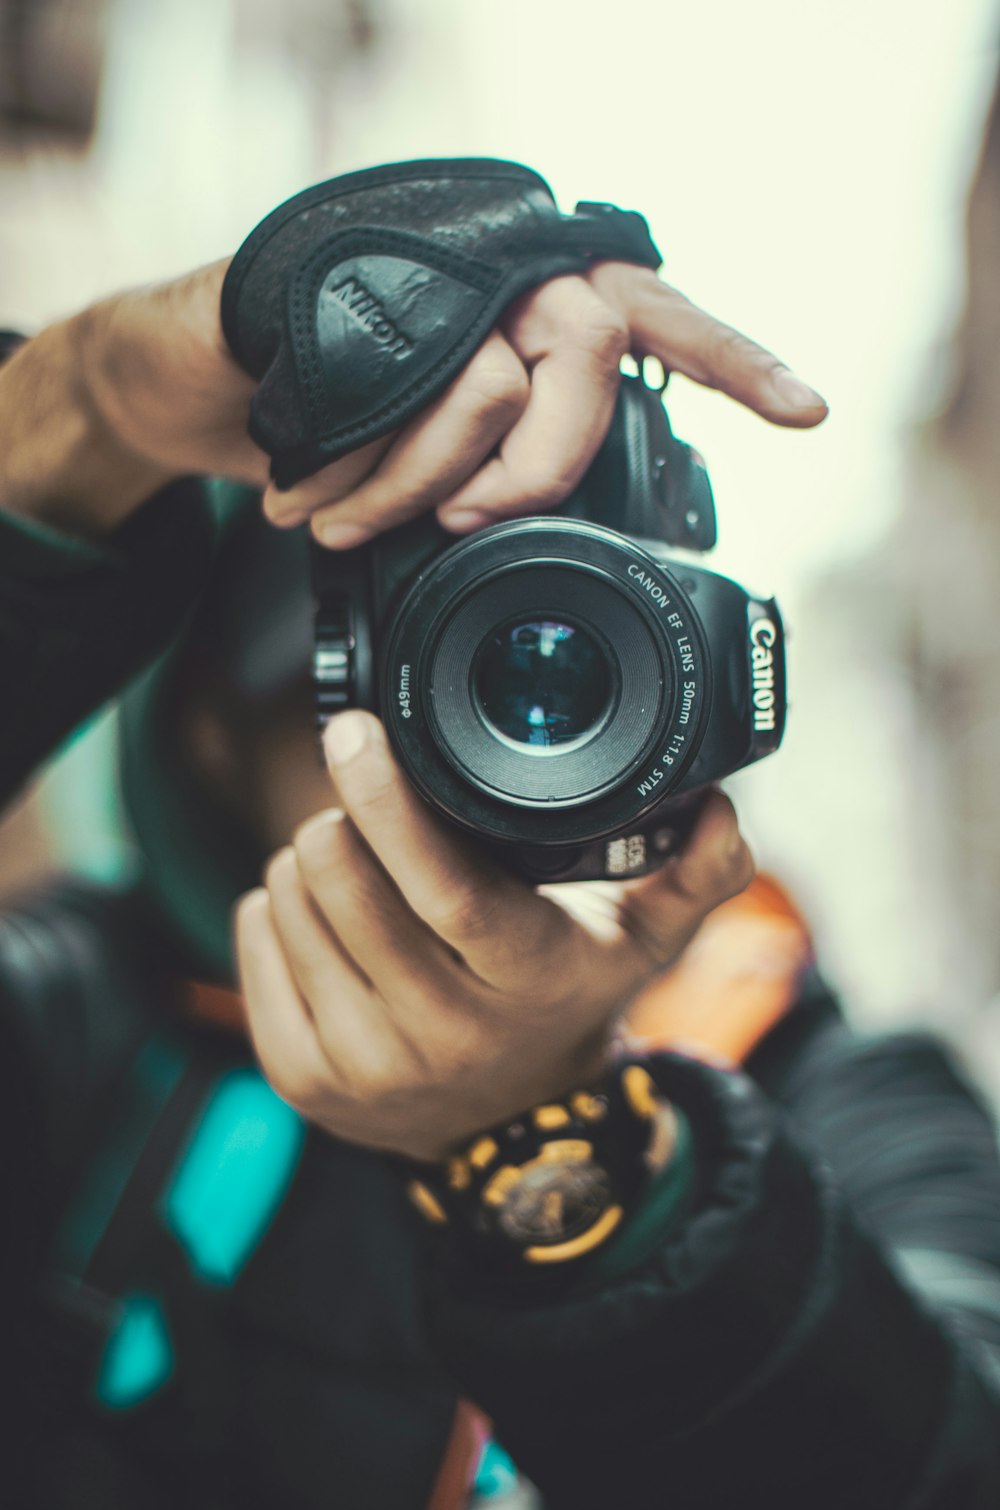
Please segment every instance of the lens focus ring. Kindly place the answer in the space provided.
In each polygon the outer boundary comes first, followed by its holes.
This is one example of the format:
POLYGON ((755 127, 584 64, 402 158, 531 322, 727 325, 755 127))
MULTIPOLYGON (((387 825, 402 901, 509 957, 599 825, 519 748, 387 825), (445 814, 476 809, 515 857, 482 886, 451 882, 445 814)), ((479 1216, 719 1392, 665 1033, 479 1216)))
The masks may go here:
POLYGON ((350 618, 347 603, 325 603, 317 613, 313 665, 313 675, 317 728, 321 734, 331 717, 351 705, 354 640, 350 627, 350 618))

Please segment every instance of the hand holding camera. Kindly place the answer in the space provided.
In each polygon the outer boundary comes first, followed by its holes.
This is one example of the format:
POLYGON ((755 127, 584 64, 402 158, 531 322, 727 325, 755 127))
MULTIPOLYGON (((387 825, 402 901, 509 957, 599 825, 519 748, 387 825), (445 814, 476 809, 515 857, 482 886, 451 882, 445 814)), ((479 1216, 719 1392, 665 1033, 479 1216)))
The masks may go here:
POLYGON ((41 333, 0 367, 0 412, 6 443, 0 478, 5 508, 83 533, 104 533, 118 525, 160 485, 189 473, 233 478, 263 488, 267 515, 282 524, 308 516, 317 535, 332 525, 367 536, 433 508, 459 533, 518 512, 554 506, 565 498, 591 461, 612 413, 618 382, 618 356, 627 347, 657 356, 670 369, 728 394, 778 425, 807 428, 823 420, 826 405, 775 357, 697 307, 645 268, 612 261, 597 262, 585 275, 558 276, 518 297, 446 391, 396 430, 340 458, 282 493, 268 482, 268 456, 246 433, 254 380, 234 361, 221 332, 219 304, 228 258, 165 283, 118 294, 41 333))
POLYGON ((319 1125, 350 1141, 423 1159, 440 1159, 481 1128, 593 1080, 602 1070, 609 1037, 622 1006, 650 976, 674 960, 710 910, 746 885, 753 867, 727 798, 713 793, 684 854, 642 881, 605 889, 569 887, 537 891, 431 813, 399 770, 378 720, 353 710, 331 721, 325 741, 338 808, 307 822, 267 868, 266 889, 250 893, 240 905, 237 929, 242 981, 251 1032, 266 1075, 285 1098, 319 1125))
POLYGON ((251 1027, 265 1070, 291 1102, 339 1136, 417 1157, 441 1158, 477 1130, 597 1076, 614 1022, 646 977, 674 960, 708 911, 745 885, 753 868, 727 800, 707 786, 778 745, 785 720, 781 623, 776 606, 699 567, 672 568, 669 547, 709 548, 716 538, 712 494, 700 458, 673 436, 658 394, 618 371, 625 351, 647 353, 731 392, 779 423, 817 424, 826 406, 768 355, 693 308, 644 268, 594 256, 603 236, 621 236, 639 261, 658 256, 640 219, 605 206, 583 206, 564 220, 514 168, 515 190, 491 172, 457 214, 447 195, 469 164, 408 164, 333 181, 280 206, 247 240, 227 274, 222 317, 229 345, 258 381, 249 424, 273 460, 264 509, 276 524, 310 524, 315 547, 318 709, 340 807, 306 825, 239 910, 239 953, 251 1027), (503 303, 514 279, 538 275, 540 250, 574 257, 582 234, 588 265, 503 303), (662 867, 649 880, 557 900, 524 882, 634 877, 662 867), (443 386, 472 339, 477 353, 443 386), (440 526, 476 532, 457 545, 440 526), (370 368, 358 391, 351 359, 370 368), (458 241, 440 252, 443 223, 458 241), (558 508, 559 517, 509 518, 558 508), (392 414, 408 422, 386 434, 392 414))

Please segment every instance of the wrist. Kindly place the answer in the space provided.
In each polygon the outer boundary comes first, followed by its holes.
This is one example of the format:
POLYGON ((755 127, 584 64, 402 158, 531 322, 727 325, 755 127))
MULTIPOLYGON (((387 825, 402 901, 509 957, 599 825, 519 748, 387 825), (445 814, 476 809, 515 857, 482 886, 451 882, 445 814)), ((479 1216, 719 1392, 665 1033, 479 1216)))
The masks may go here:
POLYGON ((121 442, 96 399, 90 377, 102 337, 99 306, 45 330, 18 349, 0 369, 0 432, 4 437, 4 452, 0 465, 0 508, 54 529, 87 536, 104 535, 117 527, 140 504, 175 475, 135 454, 121 442))
POLYGON ((623 1228, 654 1182, 674 1169, 672 1206, 680 1207, 690 1187, 693 1168, 690 1134, 685 1117, 662 1095, 645 1067, 634 1060, 622 1060, 596 1084, 534 1108, 482 1133, 443 1166, 402 1166, 412 1203, 430 1223, 448 1227, 460 1247, 467 1248, 479 1265, 515 1280, 517 1275, 590 1271, 597 1254, 623 1228))

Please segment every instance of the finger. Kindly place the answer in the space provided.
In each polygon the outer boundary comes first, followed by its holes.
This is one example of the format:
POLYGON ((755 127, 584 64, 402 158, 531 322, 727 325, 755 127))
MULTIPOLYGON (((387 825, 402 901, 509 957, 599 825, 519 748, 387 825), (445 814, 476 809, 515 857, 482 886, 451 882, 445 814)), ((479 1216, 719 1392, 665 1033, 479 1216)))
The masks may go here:
POLYGON ((342 948, 335 935, 318 914, 300 870, 294 846, 289 845, 276 853, 265 868, 264 882, 270 902, 272 921, 284 948, 290 972, 310 1011, 315 1015, 314 1005, 329 992, 342 994, 350 1000, 360 998, 370 987, 370 980, 342 948))
MULTIPOLYGON (((463 970, 442 942, 413 912, 343 811, 331 810, 305 822, 294 835, 294 855, 300 888, 311 902, 312 923, 316 929, 335 936, 338 947, 380 994, 391 1010, 398 1003, 404 1010, 436 996, 447 1000, 461 989, 463 970), (322 929, 316 910, 328 926, 322 929)), ((322 971, 321 949, 317 946, 306 952, 308 927, 299 928, 304 954, 322 971)))
POLYGON ((609 427, 619 384, 619 363, 628 346, 628 332, 623 320, 578 277, 561 277, 548 282, 516 303, 504 324, 514 350, 531 367, 531 390, 527 407, 501 443, 500 452, 439 508, 438 517, 446 527, 457 530, 471 529, 510 515, 548 511, 563 501, 583 476, 609 427))
POLYGON ((499 332, 493 332, 456 380, 420 418, 401 432, 375 470, 336 505, 313 512, 311 530, 322 543, 335 547, 349 537, 355 544, 359 532, 378 533, 430 509, 459 490, 517 421, 529 400, 529 379, 522 361, 499 332))
POLYGON ((696 826, 682 853, 653 875, 625 886, 620 916, 623 926, 658 968, 673 962, 707 916, 716 907, 744 889, 753 877, 754 868, 751 854, 741 834, 733 806, 723 793, 714 790, 705 798, 696 826))
POLYGON ((513 424, 528 401, 529 383, 523 364, 499 331, 491 334, 445 393, 404 430, 355 452, 283 493, 268 490, 264 508, 274 523, 294 524, 310 518, 315 536, 331 548, 350 547, 433 506, 463 484, 513 424))
POLYGON ((322 919, 302 875, 295 850, 290 845, 277 853, 268 865, 265 877, 273 925, 282 947, 288 970, 312 1015, 314 1029, 329 1063, 353 1075, 384 1064, 392 1053, 392 1036, 369 980, 322 919))
POLYGON ((324 744, 340 803, 413 912, 482 979, 515 991, 518 979, 537 968, 538 954, 558 947, 569 926, 566 915, 550 900, 537 896, 529 886, 492 863, 459 834, 436 819, 403 776, 391 754, 381 724, 370 715, 354 710, 329 720, 324 744))
MULTIPOLYGON (((262 500, 263 511, 271 522, 283 528, 291 528, 304 522, 318 508, 347 495, 375 469, 392 444, 393 435, 387 435, 353 451, 286 490, 279 490, 271 481, 265 490, 262 500)), ((343 541, 340 546, 344 548, 352 542, 343 541)), ((353 543, 362 543, 363 536, 353 543)))
POLYGON ((310 1014, 294 980, 275 927, 267 892, 260 888, 246 895, 238 906, 235 919, 236 951, 241 985, 250 1033, 263 1073, 278 1094, 299 1110, 315 1104, 330 1073, 330 1066, 318 1042, 310 1014))
POLYGON ((627 321, 634 349, 659 358, 666 368, 678 371, 702 385, 720 390, 775 424, 806 429, 820 423, 829 411, 824 398, 795 376, 776 356, 690 302, 684 295, 658 279, 650 270, 611 261, 597 266, 588 277, 593 289, 627 321))

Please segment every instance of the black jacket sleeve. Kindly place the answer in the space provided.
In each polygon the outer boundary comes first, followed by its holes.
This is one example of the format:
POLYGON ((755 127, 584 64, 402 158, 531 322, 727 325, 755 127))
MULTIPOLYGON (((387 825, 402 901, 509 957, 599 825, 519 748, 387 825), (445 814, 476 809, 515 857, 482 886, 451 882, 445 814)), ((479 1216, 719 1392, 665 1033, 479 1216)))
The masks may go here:
POLYGON ((750 1078, 666 1055, 657 1062, 656 1078, 692 1119, 700 1159, 697 1208, 637 1272, 615 1284, 536 1305, 492 1291, 453 1254, 443 1255, 432 1284, 431 1321, 437 1343, 465 1390, 492 1416, 500 1439, 544 1494, 547 1510, 635 1505, 727 1510, 738 1505, 803 1510, 985 1510, 1000 1503, 1000 1173, 992 1125, 935 1046, 913 1039, 866 1044, 851 1036, 830 1007, 813 1005, 793 1051, 760 1067, 773 1097, 750 1078))
POLYGON ((72 731, 168 645, 204 586, 213 552, 214 526, 199 483, 184 480, 161 491, 117 531, 99 544, 74 540, 0 513, 0 803, 6 803, 40 762, 72 731))
MULTIPOLYGON (((106 1040, 108 1031, 119 1037, 121 1050, 138 1032, 143 1019, 124 995, 116 975, 90 967, 88 946, 92 931, 82 890, 79 899, 46 907, 44 921, 29 907, 8 910, 0 920, 0 1060, 4 1069, 0 1138, 6 1156, 0 1188, 9 1228, 2 1261, 5 1383, 18 1382, 7 1393, 4 1478, 9 1487, 28 1481, 53 1448, 30 1387, 48 1318, 37 1290, 53 1222, 74 1159, 87 1141, 82 1113, 99 1104, 107 1086, 98 1078, 121 1057, 106 1040), (104 1005, 99 1018, 108 1030, 96 1043, 81 985, 104 1005)), ((0 512, 0 805, 8 802, 57 744, 167 646, 202 591, 213 552, 214 526, 200 485, 192 481, 165 488, 116 533, 97 544, 70 538, 0 512)), ((123 906, 120 944, 124 958, 139 945, 139 932, 123 906)))

